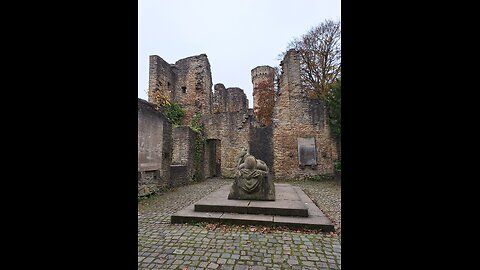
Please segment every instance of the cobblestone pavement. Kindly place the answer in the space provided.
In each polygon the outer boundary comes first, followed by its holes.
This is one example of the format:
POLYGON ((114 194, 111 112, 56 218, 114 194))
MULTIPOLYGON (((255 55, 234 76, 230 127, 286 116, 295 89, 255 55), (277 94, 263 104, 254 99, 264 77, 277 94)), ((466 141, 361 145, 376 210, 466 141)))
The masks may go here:
MULTIPOLYGON (((339 235, 295 230, 264 230, 257 226, 242 226, 226 225, 214 227, 207 224, 170 224, 170 215, 197 201, 224 184, 232 183, 232 180, 215 178, 187 186, 178 187, 163 194, 156 195, 138 202, 138 269, 244 269, 266 269, 341 269, 341 244, 339 235)), ((340 232, 340 188, 333 182, 296 181, 287 183, 299 186, 314 200, 322 211, 334 222, 336 229, 340 232)))
POLYGON ((335 230, 338 235, 342 234, 341 233, 341 187, 334 181, 318 181, 303 180, 299 180, 295 181, 284 182, 293 185, 301 187, 304 192, 309 196, 322 211, 334 224, 335 230))

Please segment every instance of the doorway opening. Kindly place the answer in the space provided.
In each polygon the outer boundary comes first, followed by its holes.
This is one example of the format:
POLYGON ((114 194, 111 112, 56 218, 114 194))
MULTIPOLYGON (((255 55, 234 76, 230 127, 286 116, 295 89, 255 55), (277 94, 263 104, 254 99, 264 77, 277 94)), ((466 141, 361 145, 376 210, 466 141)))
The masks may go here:
POLYGON ((216 177, 220 177, 221 175, 221 140, 215 139, 208 139, 206 142, 206 155, 207 167, 206 176, 207 178, 216 177))

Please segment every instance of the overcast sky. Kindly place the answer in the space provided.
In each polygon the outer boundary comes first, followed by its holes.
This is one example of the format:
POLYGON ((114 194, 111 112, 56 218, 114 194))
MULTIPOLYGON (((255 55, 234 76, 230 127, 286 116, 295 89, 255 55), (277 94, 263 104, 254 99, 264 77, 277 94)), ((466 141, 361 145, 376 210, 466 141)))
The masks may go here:
POLYGON ((341 20, 341 0, 201 0, 139 0, 138 45, 138 97, 147 100, 149 61, 149 55, 157 55, 172 64, 181 59, 191 56, 205 53, 208 57, 211 67, 213 84, 222 83, 227 87, 239 87, 244 90, 249 101, 249 108, 253 107, 251 75, 251 70, 260 65, 278 66, 281 61, 276 59, 293 38, 300 36, 326 19, 341 20))

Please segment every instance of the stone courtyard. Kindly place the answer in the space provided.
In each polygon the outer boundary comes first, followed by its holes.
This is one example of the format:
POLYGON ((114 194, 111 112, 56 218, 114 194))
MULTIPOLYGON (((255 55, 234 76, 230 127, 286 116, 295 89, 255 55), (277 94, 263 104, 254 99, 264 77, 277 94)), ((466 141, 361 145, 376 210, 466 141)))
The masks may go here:
POLYGON ((212 193, 222 186, 233 183, 233 179, 211 178, 204 181, 184 186, 180 186, 144 199, 140 199, 138 205, 138 269, 294 269, 341 269, 341 187, 335 181, 329 180, 318 181, 308 180, 300 180, 284 182, 301 188, 315 203, 332 222, 335 228, 335 233, 324 233, 312 230, 298 229, 276 228, 248 225, 226 225, 202 223, 194 224, 171 224, 170 219, 172 214, 212 193))
POLYGON ((329 126, 327 105, 324 100, 312 97, 302 84, 300 52, 291 48, 283 57, 278 74, 269 66, 257 66, 250 71, 253 91, 253 108, 248 107, 249 102, 243 88, 227 87, 221 83, 213 84, 210 63, 206 54, 192 56, 170 63, 156 55, 150 55, 148 101, 138 98, 138 269, 341 269, 341 206, 340 183, 330 179, 338 172, 335 166, 341 159, 339 137, 333 136, 329 126), (182 115, 176 121, 171 115, 182 115))

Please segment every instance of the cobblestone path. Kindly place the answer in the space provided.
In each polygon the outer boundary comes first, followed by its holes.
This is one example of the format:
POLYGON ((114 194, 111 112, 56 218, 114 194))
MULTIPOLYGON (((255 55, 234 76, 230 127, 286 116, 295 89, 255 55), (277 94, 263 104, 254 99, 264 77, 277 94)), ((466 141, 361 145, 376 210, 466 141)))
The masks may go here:
MULTIPOLYGON (((341 247, 340 236, 322 233, 302 232, 295 230, 262 230, 262 226, 219 226, 215 228, 206 224, 170 224, 170 215, 195 202, 225 184, 232 183, 232 180, 215 178, 187 186, 179 187, 164 193, 139 201, 138 206, 138 269, 186 269, 190 270, 199 269, 253 269, 341 269, 341 247)), ((318 182, 308 181, 288 182, 289 184, 300 186, 315 201, 319 207, 334 223, 337 231, 340 232, 340 187, 330 181, 318 182)))

